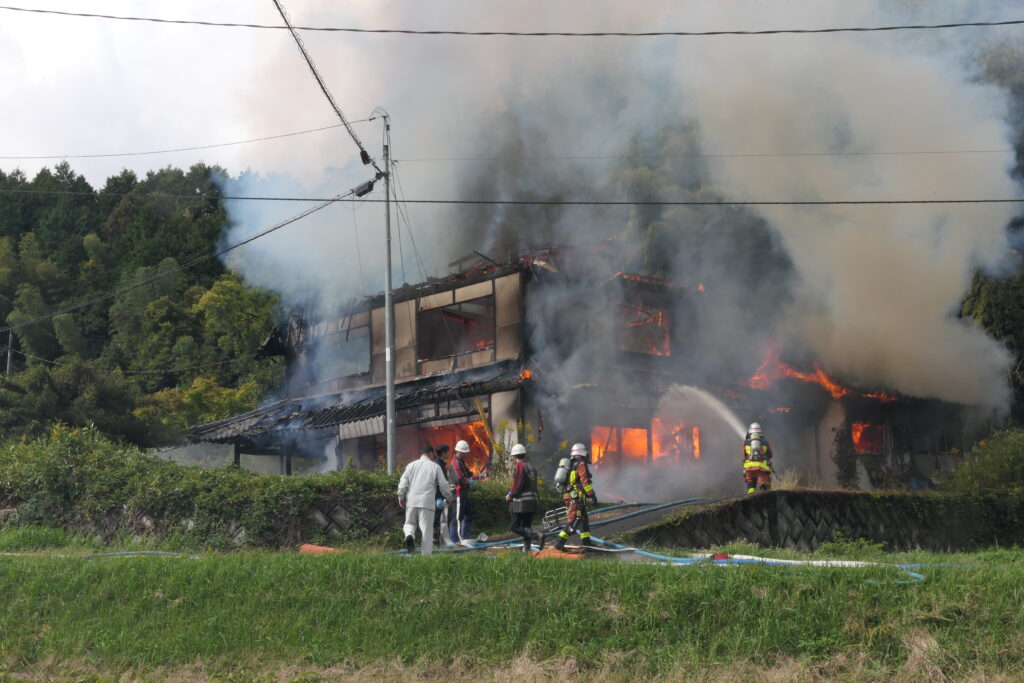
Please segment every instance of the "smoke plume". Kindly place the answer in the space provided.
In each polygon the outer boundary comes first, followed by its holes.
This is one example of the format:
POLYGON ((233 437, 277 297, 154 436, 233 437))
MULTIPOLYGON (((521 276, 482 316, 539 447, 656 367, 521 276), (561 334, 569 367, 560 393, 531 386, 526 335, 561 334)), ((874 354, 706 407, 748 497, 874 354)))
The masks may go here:
MULTIPOLYGON (((362 114, 381 103, 394 115, 394 154, 403 188, 414 198, 766 202, 1014 198, 1021 194, 1013 174, 1020 103, 985 56, 1018 52, 997 28, 957 31, 672 39, 409 39, 354 36, 341 41, 311 35, 308 42, 345 110, 362 114)), ((782 343, 788 355, 814 362, 846 382, 1001 410, 1006 407, 1008 352, 957 314, 960 300, 976 268, 996 273, 1005 263, 1013 204, 800 205, 798 206, 438 207, 409 205, 403 256, 408 281, 423 279, 410 239, 415 236, 426 274, 444 274, 449 261, 475 250, 499 259, 525 248, 553 243, 590 244, 613 237, 623 270, 633 269, 707 289, 697 321, 702 342, 691 350, 702 380, 722 384, 749 375, 768 336, 782 343)), ((746 29, 918 23, 995 18, 1012 3, 987 3, 982 17, 974 3, 948 3, 940 10, 908 2, 787 3, 784 8, 726 1, 667 5, 644 13, 606 2, 586 14, 538 3, 529 11, 508 12, 474 3, 379 8, 361 3, 295 14, 300 23, 553 30, 746 29)), ((379 287, 379 275, 356 275, 380 272, 379 210, 357 212, 363 247, 355 251, 349 211, 232 257, 231 264, 253 282, 284 293, 287 301, 328 301, 379 287)), ((324 106, 314 89, 293 84, 304 77, 293 46, 282 39, 261 69, 266 83, 287 82, 291 96, 264 114, 278 121, 299 106, 324 106)), ((534 324, 533 347, 563 368, 591 362, 580 346, 560 346, 534 324)), ((355 161, 313 185, 334 194, 360 183, 366 171, 355 161)), ((311 174, 291 182, 304 189, 339 151, 304 148, 311 174)), ((252 216, 233 212, 236 227, 228 241, 271 223, 262 204, 252 216)), ((541 306, 551 312, 575 304, 586 291, 568 285, 541 306)))

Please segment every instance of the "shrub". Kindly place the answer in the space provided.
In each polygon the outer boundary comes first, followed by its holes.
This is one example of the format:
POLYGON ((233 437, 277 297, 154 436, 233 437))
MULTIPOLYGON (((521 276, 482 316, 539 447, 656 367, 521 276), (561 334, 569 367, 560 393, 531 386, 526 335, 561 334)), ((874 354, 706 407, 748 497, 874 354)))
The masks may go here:
MULTIPOLYGON (((262 475, 232 467, 212 470, 172 463, 109 440, 94 428, 79 429, 56 424, 47 436, 31 442, 11 443, 0 449, 0 503, 18 508, 16 524, 60 528, 109 541, 118 536, 141 535, 182 548, 255 546, 276 548, 316 538, 319 530, 308 517, 315 505, 326 509, 341 501, 352 516, 352 528, 343 531, 339 539, 362 538, 383 528, 379 511, 393 509, 380 501, 392 501, 396 528, 402 516, 394 499, 399 477, 378 471, 345 470, 313 475, 288 477, 262 475)), ((509 513, 504 497, 510 482, 497 477, 474 485, 475 531, 506 529, 509 513)), ((550 490, 542 491, 542 505, 557 507, 561 502, 550 490)))
POLYGON ((55 424, 48 436, 31 442, 9 444, 0 451, 0 498, 18 508, 17 522, 65 528, 110 539, 115 535, 141 533, 165 539, 170 538, 180 545, 224 547, 238 545, 244 528, 244 545, 277 546, 290 544, 312 535, 307 517, 314 503, 336 498, 392 496, 397 487, 397 477, 380 472, 345 471, 302 477, 262 476, 235 468, 208 470, 175 464, 108 440, 95 428, 78 429, 55 424))
POLYGON ((976 492, 986 490, 1001 490, 1024 489, 1024 429, 1011 428, 998 431, 978 443, 956 468, 946 483, 946 488, 968 492, 976 492))

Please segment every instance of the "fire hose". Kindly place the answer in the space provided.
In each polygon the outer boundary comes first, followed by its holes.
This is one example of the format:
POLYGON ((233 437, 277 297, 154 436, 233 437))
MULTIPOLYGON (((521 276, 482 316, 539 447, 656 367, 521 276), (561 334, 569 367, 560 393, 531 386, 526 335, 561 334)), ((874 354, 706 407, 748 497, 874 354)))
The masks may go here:
MULTIPOLYGON (((619 552, 632 552, 638 555, 654 559, 665 565, 683 567, 707 564, 715 566, 759 565, 788 567, 857 568, 873 567, 895 569, 905 574, 910 578, 892 581, 896 584, 907 584, 924 582, 926 576, 911 570, 933 566, 957 566, 953 565, 903 564, 894 565, 883 563, 853 560, 797 560, 770 558, 746 555, 730 555, 720 556, 708 553, 691 555, 687 557, 676 557, 663 555, 625 546, 603 539, 592 537, 592 541, 611 548, 619 552)), ((867 583, 877 584, 878 580, 866 580, 867 583)))

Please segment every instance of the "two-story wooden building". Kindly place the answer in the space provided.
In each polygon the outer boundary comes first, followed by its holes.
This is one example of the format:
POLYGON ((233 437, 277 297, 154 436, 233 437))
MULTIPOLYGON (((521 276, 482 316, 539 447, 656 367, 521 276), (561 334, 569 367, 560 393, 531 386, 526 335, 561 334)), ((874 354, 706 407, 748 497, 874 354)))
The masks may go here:
MULTIPOLYGON (((555 455, 562 441, 592 441, 596 459, 693 459, 700 456, 700 437, 695 425, 666 424, 654 416, 661 390, 686 378, 684 355, 677 352, 692 337, 691 294, 671 283, 615 271, 598 252, 551 248, 503 264, 481 259, 460 273, 394 290, 397 445, 399 464, 412 459, 422 445, 468 440, 474 447, 472 466, 481 468, 492 450, 492 441, 507 444, 532 434, 538 456, 555 455)), ((375 295, 354 303, 350 309, 317 319, 293 319, 277 328, 265 346, 265 352, 284 355, 288 368, 287 397, 244 414, 192 428, 191 441, 234 444, 235 453, 279 456, 283 473, 291 472, 291 457, 323 457, 334 467, 374 468, 383 462, 385 344, 383 295, 375 295)))

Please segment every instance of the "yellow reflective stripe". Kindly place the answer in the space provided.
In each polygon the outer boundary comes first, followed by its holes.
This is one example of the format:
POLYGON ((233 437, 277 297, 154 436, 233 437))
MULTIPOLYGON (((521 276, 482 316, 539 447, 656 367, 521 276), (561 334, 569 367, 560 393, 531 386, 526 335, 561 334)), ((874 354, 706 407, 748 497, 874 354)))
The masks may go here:
POLYGON ((560 532, 559 535, 562 538, 567 539, 569 538, 569 534, 565 531, 564 530, 560 532))
POLYGON ((593 489, 592 485, 587 485, 583 488, 586 493, 590 493, 594 490, 593 489))
POLYGON ((592 537, 590 532, 581 532, 580 534, 580 538, 583 539, 592 537))
POLYGON ((767 470, 770 469, 770 465, 768 461, 750 460, 744 461, 743 468, 746 469, 763 469, 767 470))

